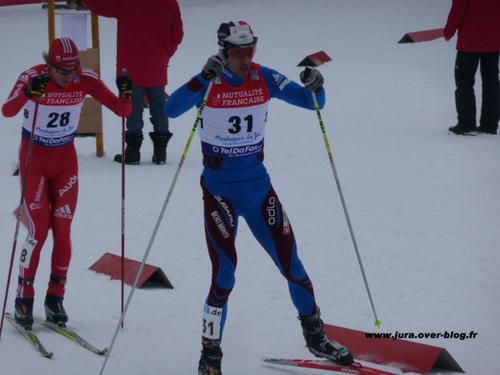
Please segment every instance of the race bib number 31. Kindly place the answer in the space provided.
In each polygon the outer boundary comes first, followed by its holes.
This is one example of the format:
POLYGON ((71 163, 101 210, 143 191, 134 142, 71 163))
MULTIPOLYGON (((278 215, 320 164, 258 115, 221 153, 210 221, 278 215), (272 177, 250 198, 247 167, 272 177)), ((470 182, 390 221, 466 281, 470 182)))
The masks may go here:
POLYGON ((203 315, 203 319, 202 336, 208 339, 217 340, 221 339, 221 326, 223 309, 211 306, 205 304, 204 309, 203 315))

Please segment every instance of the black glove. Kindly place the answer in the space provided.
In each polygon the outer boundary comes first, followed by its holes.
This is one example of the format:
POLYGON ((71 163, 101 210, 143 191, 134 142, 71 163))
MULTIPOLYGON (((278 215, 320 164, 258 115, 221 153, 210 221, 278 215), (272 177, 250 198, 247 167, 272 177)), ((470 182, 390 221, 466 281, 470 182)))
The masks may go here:
POLYGON ((219 52, 219 53, 210 57, 207 61, 203 69, 201 74, 204 79, 210 80, 216 77, 220 77, 224 68, 226 62, 226 58, 223 52, 219 52))
POLYGON ((121 76, 117 77, 116 82, 117 87, 119 92, 119 97, 125 99, 129 98, 132 92, 132 88, 133 86, 131 78, 124 71, 121 76))
POLYGON ((300 74, 300 79, 304 86, 310 90, 315 92, 322 88, 324 81, 323 77, 319 70, 310 67, 306 67, 300 74))
POLYGON ((25 88, 24 92, 27 97, 32 98, 38 99, 42 96, 49 81, 49 76, 45 74, 40 74, 42 75, 36 76, 31 80, 31 81, 29 85, 25 88))

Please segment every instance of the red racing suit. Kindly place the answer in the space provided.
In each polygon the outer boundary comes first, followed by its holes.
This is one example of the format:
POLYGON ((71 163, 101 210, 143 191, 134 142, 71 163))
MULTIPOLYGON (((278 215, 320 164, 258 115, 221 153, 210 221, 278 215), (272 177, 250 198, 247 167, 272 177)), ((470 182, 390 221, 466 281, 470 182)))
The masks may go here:
POLYGON ((77 206, 78 186, 78 166, 76 153, 73 141, 85 97, 88 93, 119 116, 127 116, 131 109, 130 99, 120 99, 109 90, 94 71, 84 68, 80 69, 70 85, 64 88, 59 87, 50 79, 43 95, 37 102, 28 98, 23 92, 34 77, 49 70, 46 64, 36 66, 20 74, 8 99, 2 107, 2 112, 5 117, 15 116, 22 108, 23 112, 22 138, 19 152, 20 180, 22 186, 26 173, 27 159, 32 130, 34 129, 32 150, 21 210, 24 222, 27 224, 28 234, 20 255, 19 282, 17 290, 17 298, 34 298, 33 285, 39 262, 41 250, 51 227, 53 236, 53 248, 51 262, 51 274, 47 294, 63 297, 72 250, 70 233, 72 220, 77 206))

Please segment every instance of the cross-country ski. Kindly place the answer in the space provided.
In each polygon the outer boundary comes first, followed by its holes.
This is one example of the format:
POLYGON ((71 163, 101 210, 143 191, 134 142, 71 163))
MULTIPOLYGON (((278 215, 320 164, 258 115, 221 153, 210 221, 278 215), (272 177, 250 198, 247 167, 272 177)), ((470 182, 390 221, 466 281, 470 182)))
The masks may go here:
POLYGON ((48 351, 41 342, 37 334, 30 330, 25 329, 15 322, 14 318, 8 312, 5 315, 6 320, 10 322, 15 328, 25 339, 41 356, 45 358, 49 358, 49 359, 53 357, 53 352, 48 351))
POLYGON ((35 319, 35 323, 39 324, 50 329, 80 346, 96 354, 100 355, 104 355, 108 352, 107 348, 99 349, 82 337, 76 332, 72 329, 68 327, 58 325, 48 321, 47 320, 35 319))
MULTIPOLYGON (((35 318, 34 321, 37 325, 45 327, 80 346, 80 347, 90 351, 98 355, 105 355, 108 350, 107 348, 101 349, 98 348, 85 339, 77 332, 70 328, 55 324, 46 320, 35 318)), ((6 313, 5 317, 28 342, 44 357, 49 358, 53 358, 53 352, 49 352, 42 344, 39 337, 40 329, 36 333, 31 329, 26 329, 16 323, 14 318, 10 313, 6 313)))
POLYGON ((330 371, 343 374, 362 375, 395 375, 395 373, 382 370, 367 366, 355 361, 352 365, 346 366, 342 366, 330 361, 318 359, 313 360, 307 359, 297 359, 273 358, 263 357, 261 360, 267 364, 282 366, 286 366, 306 368, 330 371))

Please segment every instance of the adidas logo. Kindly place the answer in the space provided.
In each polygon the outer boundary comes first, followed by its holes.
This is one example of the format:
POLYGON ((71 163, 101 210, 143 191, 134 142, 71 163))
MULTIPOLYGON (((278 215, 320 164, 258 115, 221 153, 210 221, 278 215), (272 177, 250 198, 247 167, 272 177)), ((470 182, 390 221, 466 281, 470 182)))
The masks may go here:
POLYGON ((67 204, 63 206, 58 208, 55 210, 53 215, 56 217, 67 219, 72 219, 73 217, 70 208, 69 204, 67 204))

